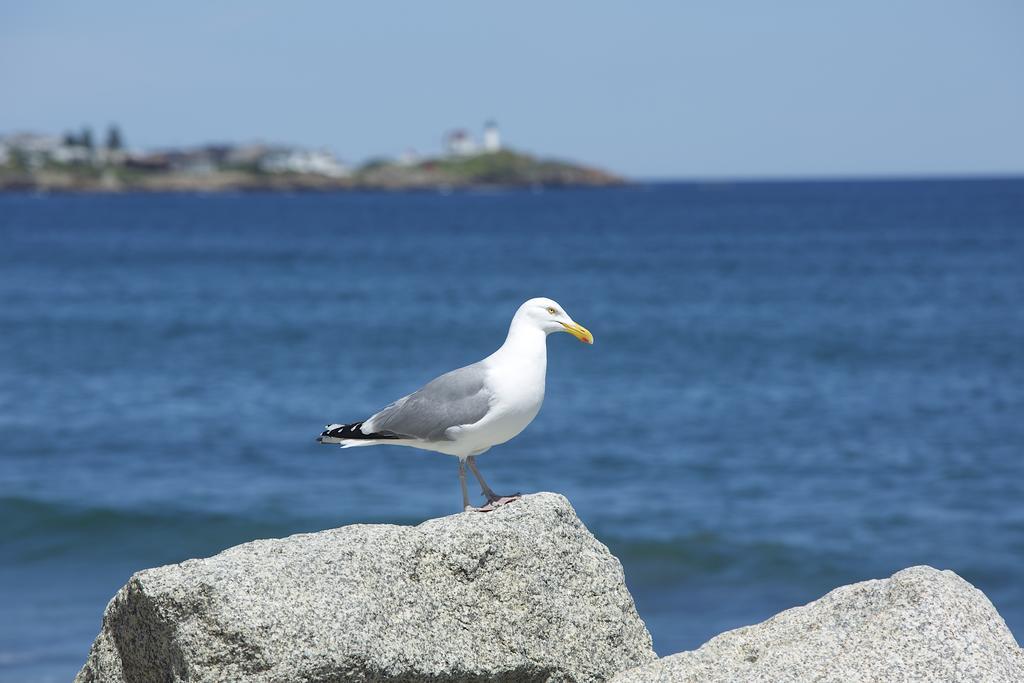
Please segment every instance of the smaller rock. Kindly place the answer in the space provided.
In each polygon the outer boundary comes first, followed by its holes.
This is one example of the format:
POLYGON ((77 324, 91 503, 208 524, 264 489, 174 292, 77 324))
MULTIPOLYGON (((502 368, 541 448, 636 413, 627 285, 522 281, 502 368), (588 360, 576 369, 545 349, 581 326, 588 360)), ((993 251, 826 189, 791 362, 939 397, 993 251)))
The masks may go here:
POLYGON ((696 650, 672 655, 614 676, 613 683, 660 681, 716 683, 824 681, 833 682, 885 681, 1019 683, 1024 680, 1024 654, 986 595, 954 573, 921 566, 905 569, 884 580, 871 580, 838 588, 817 601, 781 613, 763 623, 723 633, 696 650))

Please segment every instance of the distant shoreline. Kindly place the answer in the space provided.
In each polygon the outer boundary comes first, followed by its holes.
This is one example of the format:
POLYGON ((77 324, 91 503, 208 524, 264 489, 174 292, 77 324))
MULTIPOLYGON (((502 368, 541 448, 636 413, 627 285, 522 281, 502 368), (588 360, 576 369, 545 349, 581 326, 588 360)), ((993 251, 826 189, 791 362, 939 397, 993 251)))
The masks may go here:
POLYGON ((234 192, 354 191, 371 190, 395 191, 412 190, 443 191, 482 188, 545 188, 624 185, 627 181, 623 178, 599 169, 562 161, 542 159, 509 150, 455 157, 432 158, 414 163, 403 163, 383 160, 369 163, 352 173, 343 176, 291 171, 269 172, 253 165, 207 166, 197 170, 168 167, 152 168, 126 161, 101 165, 83 163, 63 164, 48 163, 33 167, 0 167, 0 191, 116 193, 129 192, 234 192))
POLYGON ((25 187, 0 187, 0 197, 34 196, 138 196, 179 195, 183 196, 296 195, 314 196, 319 195, 371 194, 384 195, 414 194, 431 195, 464 195, 469 194, 551 192, 578 190, 598 190, 606 188, 625 187, 635 185, 629 182, 619 184, 599 185, 574 184, 517 186, 507 185, 469 185, 454 187, 373 187, 367 186, 322 188, 318 187, 272 188, 254 187, 207 190, 203 189, 141 189, 137 188, 113 190, 105 189, 64 189, 25 187))

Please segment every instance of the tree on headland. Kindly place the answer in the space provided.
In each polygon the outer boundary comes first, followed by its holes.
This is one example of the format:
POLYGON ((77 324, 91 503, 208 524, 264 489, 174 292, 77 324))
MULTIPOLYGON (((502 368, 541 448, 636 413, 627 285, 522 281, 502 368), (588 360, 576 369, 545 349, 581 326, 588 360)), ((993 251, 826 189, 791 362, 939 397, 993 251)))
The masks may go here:
POLYGON ((75 147, 79 145, 79 141, 77 137, 74 133, 70 131, 66 131, 63 135, 62 140, 62 144, 67 147, 75 147))
POLYGON ((120 151, 123 147, 123 141, 121 132, 119 126, 116 124, 111 124, 108 128, 106 140, 106 148, 110 151, 120 151))
POLYGON ((94 149, 93 135, 91 127, 86 126, 82 128, 79 138, 79 144, 90 151, 94 149))

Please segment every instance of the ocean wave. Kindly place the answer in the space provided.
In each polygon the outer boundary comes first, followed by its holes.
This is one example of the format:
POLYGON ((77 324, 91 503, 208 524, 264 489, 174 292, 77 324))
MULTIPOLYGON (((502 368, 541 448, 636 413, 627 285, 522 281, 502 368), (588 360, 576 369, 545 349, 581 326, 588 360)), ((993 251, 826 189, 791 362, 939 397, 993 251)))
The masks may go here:
POLYGON ((159 563, 212 554, 230 546, 257 538, 276 537, 309 530, 300 520, 279 519, 275 520, 248 516, 175 509, 122 509, 110 507, 97 507, 8 496, 0 498, 0 518, 4 519, 6 529, 0 544, 0 551, 12 562, 20 564, 50 560, 63 556, 85 559, 92 557, 131 556, 159 563))
POLYGON ((848 566, 848 559, 819 548, 774 541, 748 539, 720 533, 703 532, 667 538, 645 539, 612 537, 602 539, 623 564, 631 584, 675 586, 694 577, 718 576, 725 580, 748 581, 752 575, 765 580, 776 578, 790 580, 802 577, 817 579, 845 576, 844 566, 848 566))

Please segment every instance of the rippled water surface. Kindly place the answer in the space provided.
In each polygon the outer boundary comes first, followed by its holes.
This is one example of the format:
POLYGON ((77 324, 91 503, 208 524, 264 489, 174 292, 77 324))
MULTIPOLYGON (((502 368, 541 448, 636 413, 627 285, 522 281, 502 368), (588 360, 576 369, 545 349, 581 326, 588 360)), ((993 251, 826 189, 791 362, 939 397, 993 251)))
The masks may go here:
POLYGON ((448 369, 477 360, 498 347, 517 304, 531 296, 550 295, 596 335, 594 348, 561 334, 549 340, 548 392, 543 411, 526 433, 482 457, 480 467, 497 490, 555 490, 568 496, 589 528, 622 559, 631 590, 662 654, 696 646, 722 630, 758 621, 840 585, 923 563, 956 570, 987 593, 1020 639, 1024 625, 1024 181, 872 182, 868 183, 661 185, 598 190, 451 194, 0 196, 0 681, 68 681, 84 660, 106 602, 134 570, 208 554, 251 539, 367 521, 412 523, 459 509, 455 460, 401 448, 330 450, 312 442, 325 422, 358 419, 448 369))

